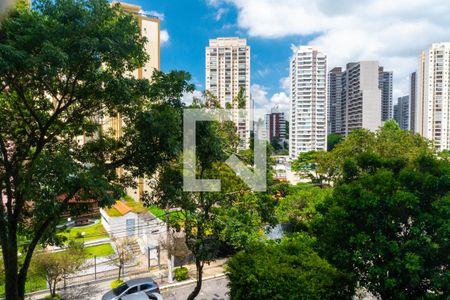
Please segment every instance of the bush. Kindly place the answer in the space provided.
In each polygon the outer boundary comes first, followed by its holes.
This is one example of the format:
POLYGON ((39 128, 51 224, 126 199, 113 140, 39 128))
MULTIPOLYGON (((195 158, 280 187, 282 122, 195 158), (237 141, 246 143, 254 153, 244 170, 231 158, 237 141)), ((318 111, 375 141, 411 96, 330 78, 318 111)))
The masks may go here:
POLYGON ((56 300, 60 300, 61 299, 61 295, 57 293, 56 293, 54 297, 53 297, 50 295, 45 296, 44 299, 56 300))
POLYGON ((182 281, 188 279, 189 275, 188 273, 188 269, 185 267, 179 267, 181 268, 177 268, 174 270, 175 274, 175 279, 178 281, 182 281))
POLYGON ((117 280, 113 280, 110 285, 112 289, 113 289, 119 286, 123 283, 124 283, 124 281, 120 279, 115 279, 117 280))

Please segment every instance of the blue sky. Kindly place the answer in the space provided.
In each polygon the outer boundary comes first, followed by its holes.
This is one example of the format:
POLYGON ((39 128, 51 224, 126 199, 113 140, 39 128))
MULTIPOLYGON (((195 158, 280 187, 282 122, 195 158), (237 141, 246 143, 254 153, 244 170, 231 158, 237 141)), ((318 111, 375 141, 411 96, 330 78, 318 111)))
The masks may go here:
POLYGON ((202 0, 155 0, 151 1, 135 0, 131 3, 139 5, 146 11, 155 11, 164 15, 160 28, 167 31, 169 36, 168 42, 164 43, 161 48, 161 67, 162 71, 179 70, 184 70, 191 73, 198 90, 203 91, 205 82, 205 48, 208 44, 208 39, 226 36, 235 36, 247 38, 247 42, 251 47, 251 84, 262 87, 266 90, 268 100, 274 94, 282 91, 280 80, 288 76, 289 72, 289 60, 292 44, 306 43, 308 41, 298 36, 289 36, 276 39, 259 37, 249 37, 246 31, 237 26, 238 10, 234 5, 224 5, 219 8, 211 5, 202 0))
POLYGON ((204 87, 205 67, 204 52, 210 38, 228 36, 246 37, 252 52, 251 77, 251 91, 256 107, 269 109, 277 103, 284 111, 289 107, 288 78, 288 67, 292 46, 305 45, 319 46, 328 58, 328 69, 338 66, 344 67, 349 61, 376 60, 386 69, 394 72, 394 99, 409 93, 409 74, 417 69, 418 55, 433 42, 449 42, 450 14, 450 6, 446 1, 436 0, 189 0, 126 0, 141 7, 146 11, 153 11, 163 15, 162 27, 163 35, 170 38, 161 46, 161 65, 163 72, 176 69, 190 72, 198 90, 202 91, 204 87))

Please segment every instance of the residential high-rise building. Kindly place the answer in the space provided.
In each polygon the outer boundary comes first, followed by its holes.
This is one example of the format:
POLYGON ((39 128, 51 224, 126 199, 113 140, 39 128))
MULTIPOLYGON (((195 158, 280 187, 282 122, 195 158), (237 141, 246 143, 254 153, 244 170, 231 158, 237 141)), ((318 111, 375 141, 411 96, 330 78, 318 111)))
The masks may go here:
POLYGON ((290 140, 289 147, 289 155, 291 159, 295 159, 301 152, 305 152, 313 150, 326 150, 327 142, 327 57, 318 47, 310 46, 302 46, 295 49, 290 63, 291 97, 289 135, 290 140))
POLYGON ((416 102, 416 116, 415 131, 426 138, 431 139, 439 150, 450 149, 450 42, 444 43, 434 43, 420 55, 419 63, 419 67, 417 79, 418 91, 416 102))
POLYGON ((286 138, 286 123, 285 116, 284 112, 280 112, 278 108, 279 107, 274 107, 271 111, 271 113, 265 115, 266 138, 270 142, 273 138, 277 138, 281 140, 286 138))
POLYGON ((328 74, 329 80, 329 90, 328 94, 330 109, 329 124, 337 124, 331 127, 330 132, 347 135, 354 129, 365 128, 371 130, 376 130, 382 123, 382 94, 381 90, 384 84, 380 84, 380 68, 377 61, 361 61, 347 64, 345 72, 339 68, 335 68, 328 74), (330 108, 333 104, 334 108, 330 108))
POLYGON ((393 118, 393 72, 389 71, 384 71, 384 68, 380 66, 379 69, 379 87, 381 91, 381 95, 382 99, 381 104, 381 121, 385 121, 393 118))
POLYGON ((410 77, 410 114, 409 112, 410 117, 409 126, 411 131, 415 131, 416 113, 416 102, 417 86, 416 82, 417 74, 416 72, 413 72, 410 77))
POLYGON ((341 67, 337 67, 332 69, 329 73, 328 78, 328 133, 340 133, 344 132, 343 125, 343 118, 345 118, 345 108, 342 102, 342 95, 343 73, 341 67))
MULTIPOLYGON (((149 59, 144 66, 141 67, 134 71, 131 75, 139 79, 146 79, 151 80, 152 75, 154 70, 160 70, 160 22, 159 18, 146 12, 139 6, 121 2, 113 2, 112 5, 119 5, 126 12, 134 16, 138 22, 141 36, 145 37, 147 41, 145 45, 145 52, 149 55, 149 59)), ((113 117, 107 116, 102 123, 105 131, 113 129, 116 138, 122 137, 124 128, 126 125, 120 113, 113 117)), ((149 184, 145 178, 136 178, 137 188, 127 188, 127 194, 136 200, 138 200, 143 196, 145 192, 150 190, 149 184)), ((117 171, 119 176, 125 175, 125 171, 120 167, 117 171)))
POLYGON ((406 130, 410 130, 410 115, 409 117, 410 109, 410 97, 408 96, 404 96, 399 98, 397 103, 394 107, 394 118, 399 125, 401 129, 406 130))
POLYGON ((234 121, 238 129, 238 133, 242 142, 240 146, 247 148, 249 144, 252 119, 252 115, 250 111, 252 108, 252 104, 250 96, 250 46, 247 45, 246 39, 234 37, 227 37, 209 40, 209 45, 206 49, 206 90, 216 97, 223 108, 242 109, 247 109, 248 113, 245 116, 234 113, 234 121), (242 89, 245 102, 244 106, 239 105, 238 101, 234 101, 242 89))

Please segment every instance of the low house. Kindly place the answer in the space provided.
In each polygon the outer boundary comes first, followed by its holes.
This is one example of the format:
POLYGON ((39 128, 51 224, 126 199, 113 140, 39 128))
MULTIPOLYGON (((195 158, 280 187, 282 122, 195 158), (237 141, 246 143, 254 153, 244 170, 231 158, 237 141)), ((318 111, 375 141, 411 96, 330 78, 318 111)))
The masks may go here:
POLYGON ((120 199, 110 208, 101 208, 100 211, 102 224, 111 237, 121 238, 122 237, 131 237, 136 238, 137 243, 143 253, 147 252, 149 248, 154 248, 158 246, 161 239, 165 236, 166 228, 165 223, 149 213, 147 208, 142 205, 142 203, 133 200, 132 198, 127 197, 124 199, 120 199))

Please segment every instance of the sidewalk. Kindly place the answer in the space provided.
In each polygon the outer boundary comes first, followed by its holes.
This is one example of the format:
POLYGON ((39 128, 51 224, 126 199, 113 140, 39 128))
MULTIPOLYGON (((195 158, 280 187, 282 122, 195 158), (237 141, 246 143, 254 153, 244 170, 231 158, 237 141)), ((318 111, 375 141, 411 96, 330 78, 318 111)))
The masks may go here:
MULTIPOLYGON (((159 285, 161 290, 167 290, 173 287, 177 287, 192 284, 196 279, 196 275, 195 264, 185 265, 189 269, 190 279, 180 282, 175 281, 170 284, 167 280, 168 271, 165 265, 160 269, 144 270, 134 270, 130 269, 126 270, 124 278, 126 280, 142 277, 152 277, 159 285)), ((107 274, 97 276, 98 280, 94 280, 93 278, 88 278, 79 283, 68 283, 66 290, 62 289, 58 289, 58 292, 64 296, 66 293, 67 297, 63 299, 82 299, 80 298, 74 298, 70 295, 76 294, 78 290, 96 290, 100 293, 103 293, 109 290, 109 283, 116 278, 118 272, 112 272, 109 277, 107 274)), ((225 276, 223 266, 227 260, 225 259, 220 259, 205 265, 203 275, 203 280, 205 280, 225 276)), ((48 294, 48 290, 44 290, 42 291, 34 292, 26 295, 25 299, 30 300, 36 300, 41 299, 48 294)))

